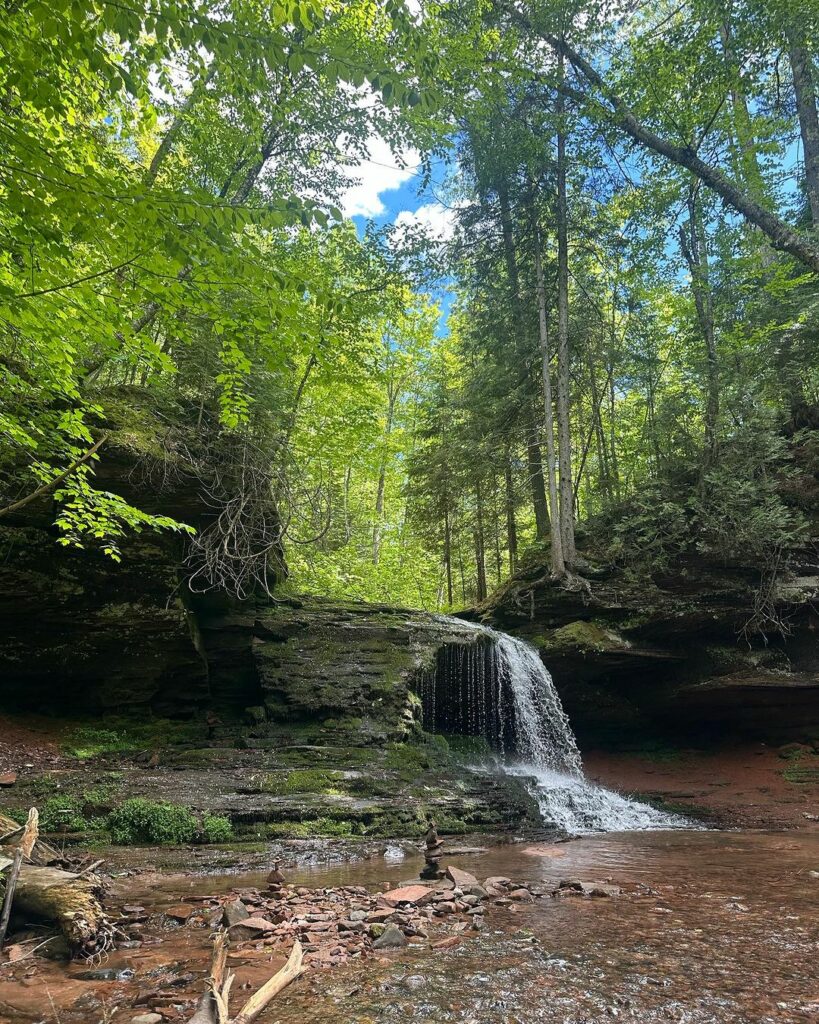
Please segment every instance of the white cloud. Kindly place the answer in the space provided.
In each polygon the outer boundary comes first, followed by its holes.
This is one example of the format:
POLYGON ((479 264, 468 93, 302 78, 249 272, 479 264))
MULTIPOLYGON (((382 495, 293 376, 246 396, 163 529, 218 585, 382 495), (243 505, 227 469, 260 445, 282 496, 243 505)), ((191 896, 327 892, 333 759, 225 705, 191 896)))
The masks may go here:
POLYGON ((420 153, 411 149, 401 153, 401 162, 407 165, 402 167, 386 141, 379 136, 373 136, 367 141, 369 159, 350 169, 350 178, 354 180, 342 196, 341 209, 347 217, 357 216, 374 217, 382 215, 386 212, 386 207, 381 197, 383 193, 398 189, 413 177, 420 160, 420 153))
POLYGON ((450 240, 453 236, 455 227, 457 206, 450 208, 436 202, 423 205, 415 211, 401 211, 395 219, 396 228, 420 228, 434 241, 444 242, 450 240))

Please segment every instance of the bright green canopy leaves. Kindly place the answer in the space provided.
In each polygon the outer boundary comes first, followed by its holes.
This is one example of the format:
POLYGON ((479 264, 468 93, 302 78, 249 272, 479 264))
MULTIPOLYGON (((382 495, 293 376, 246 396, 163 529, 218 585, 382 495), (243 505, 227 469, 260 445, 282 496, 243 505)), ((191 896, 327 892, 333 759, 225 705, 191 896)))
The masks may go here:
POLYGON ((104 423, 105 389, 126 383, 162 394, 173 388, 187 403, 217 409, 222 430, 250 431, 283 401, 295 365, 323 343, 334 319, 346 315, 345 266, 361 259, 359 242, 340 222, 339 199, 348 180, 340 163, 366 154, 366 140, 377 132, 397 147, 420 142, 437 97, 430 83, 435 60, 401 0, 368 3, 260 2, 252 0, 124 5, 57 2, 14 5, 0 26, 0 92, 3 96, 0 233, 0 428, 4 441, 0 471, 1 507, 52 481, 60 509, 57 521, 72 544, 95 537, 107 545, 127 527, 172 525, 93 491, 94 453, 85 458, 104 423))

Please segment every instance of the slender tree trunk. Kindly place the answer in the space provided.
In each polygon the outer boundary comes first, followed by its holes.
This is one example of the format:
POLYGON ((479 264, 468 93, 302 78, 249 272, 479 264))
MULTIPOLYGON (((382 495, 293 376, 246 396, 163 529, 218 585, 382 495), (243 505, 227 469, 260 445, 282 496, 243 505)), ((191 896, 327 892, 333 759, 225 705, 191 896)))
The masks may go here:
POLYGON ((819 227, 819 116, 817 112, 817 100, 810 55, 806 49, 800 34, 792 25, 788 32, 789 52, 798 116, 803 146, 806 189, 810 208, 812 224, 819 227))
POLYGON ((511 454, 507 448, 504 466, 505 504, 507 531, 507 545, 509 561, 510 574, 514 574, 517 566, 518 554, 517 525, 516 527, 514 489, 511 459, 511 454))
POLYGON ((502 580, 502 565, 503 563, 501 545, 501 517, 499 513, 497 480, 493 475, 492 502, 492 529, 495 559, 495 586, 499 587, 502 580))
POLYGON ((541 449, 536 437, 536 427, 532 421, 530 437, 527 446, 528 469, 531 488, 536 529, 536 536, 538 540, 543 541, 550 535, 550 518, 545 485, 541 449))
POLYGON ((589 358, 587 362, 589 373, 591 396, 593 432, 596 445, 598 462, 602 481, 602 489, 607 499, 611 500, 612 492, 612 486, 605 435, 603 427, 601 412, 602 399, 596 378, 595 369, 595 363, 593 358, 589 358))
POLYGON ((707 364, 705 429, 709 464, 713 465, 717 457, 719 412, 719 375, 712 293, 707 249, 701 215, 696 203, 696 195, 692 191, 688 202, 689 214, 687 234, 684 226, 680 228, 681 248, 689 269, 698 322, 705 343, 707 364))
POLYGON ((557 473, 557 455, 555 439, 551 377, 551 357, 544 276, 541 253, 541 243, 533 200, 530 206, 530 212, 534 234, 534 260, 536 275, 536 285, 544 401, 544 429, 547 447, 547 463, 551 517, 551 561, 552 571, 557 575, 565 575, 565 569, 561 516, 559 507, 557 473))
POLYGON ((758 160, 752 122, 745 93, 739 72, 739 64, 733 46, 733 36, 730 24, 725 20, 720 28, 723 49, 731 77, 730 92, 734 139, 732 144, 734 169, 737 177, 741 179, 755 199, 762 201, 765 197, 764 182, 758 160))
MULTIPOLYGON (((550 529, 549 515, 540 446, 537 439, 537 429, 530 410, 525 413, 525 428, 527 432, 527 449, 528 469, 531 488, 536 528, 536 538, 542 542, 548 537, 550 529)), ((525 322, 522 305, 519 276, 514 240, 514 232, 508 193, 504 182, 497 186, 499 200, 500 218, 504 247, 504 256, 509 284, 514 324, 518 333, 523 334, 525 322)))
POLYGON ((465 605, 467 601, 467 598, 465 580, 465 570, 463 558, 462 544, 459 537, 457 547, 458 563, 461 587, 462 598, 465 605))
POLYGON ((175 145, 186 118, 199 98, 213 79, 216 71, 216 64, 214 60, 210 66, 205 76, 202 80, 195 82, 189 94, 174 116, 158 147, 155 152, 144 178, 144 185, 149 187, 154 184, 163 164, 175 145))
MULTIPOLYGON (((373 530, 372 555, 372 563, 377 566, 379 562, 383 531, 383 519, 384 515, 387 457, 386 452, 380 459, 375 510, 375 522, 373 530)), ((389 393, 387 419, 385 433, 385 445, 390 439, 393 424, 396 398, 396 393, 392 391, 389 393)))
MULTIPOLYGON (((568 308, 568 226, 566 172, 565 96, 558 91, 556 109, 558 120, 557 145, 557 195, 556 210, 557 232, 557 296, 558 330, 557 418, 560 478, 560 530, 563 560, 571 565, 575 558, 574 518, 570 421, 570 400, 569 396, 570 368, 568 308)), ((563 54, 558 55, 561 79, 563 71, 563 54)))
POLYGON ((485 559, 485 546, 484 523, 482 490, 479 480, 476 484, 476 521, 474 533, 476 568, 477 599, 480 603, 487 598, 487 585, 485 559))
POLYGON ((452 607, 453 603, 453 586, 452 553, 451 518, 448 503, 445 510, 444 523, 444 559, 446 574, 446 579, 448 607, 452 607))
POLYGON ((344 506, 343 510, 344 520, 345 542, 349 543, 352 535, 351 523, 349 511, 349 504, 351 485, 352 465, 349 464, 345 472, 344 483, 344 506))

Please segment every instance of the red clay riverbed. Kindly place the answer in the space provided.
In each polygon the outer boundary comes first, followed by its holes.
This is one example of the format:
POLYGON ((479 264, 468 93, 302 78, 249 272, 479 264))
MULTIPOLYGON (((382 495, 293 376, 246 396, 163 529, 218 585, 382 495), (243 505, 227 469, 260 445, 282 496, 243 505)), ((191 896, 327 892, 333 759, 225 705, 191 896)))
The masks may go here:
MULTIPOLYGON (((321 1021, 325 1024, 386 1024, 428 1020, 456 1024, 608 1024, 612 1019, 693 1024, 755 1024, 819 1020, 819 876, 819 837, 814 833, 686 832, 605 834, 557 845, 517 845, 492 848, 484 854, 458 858, 458 865, 482 877, 499 873, 550 887, 563 878, 609 879, 631 890, 611 899, 544 899, 532 904, 490 908, 484 931, 445 951, 413 946, 369 961, 309 973, 278 999, 261 1019, 264 1023, 321 1021)), ((158 944, 114 953, 106 966, 133 969, 132 981, 78 981, 82 967, 38 963, 15 969, 16 981, 0 981, 0 1021, 65 1023, 128 1022, 146 1008, 132 1006, 138 987, 192 974, 195 989, 209 957, 208 929, 182 926, 157 932, 158 944)), ((114 903, 143 903, 150 912, 193 898, 261 884, 263 874, 141 877, 118 882, 114 903)), ((421 858, 409 857, 400 863, 376 860, 288 870, 288 880, 313 887, 361 884, 376 889, 415 877, 421 858)), ((235 958, 237 1003, 279 966, 280 956, 250 948, 235 958)))

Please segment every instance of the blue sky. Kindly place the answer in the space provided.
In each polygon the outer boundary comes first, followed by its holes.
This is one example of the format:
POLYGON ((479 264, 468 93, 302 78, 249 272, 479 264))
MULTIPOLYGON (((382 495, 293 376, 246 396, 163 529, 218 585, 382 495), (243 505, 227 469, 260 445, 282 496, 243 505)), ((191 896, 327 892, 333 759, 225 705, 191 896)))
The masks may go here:
MULTIPOLYGON (((447 171, 447 164, 440 159, 433 165, 433 186, 421 190, 422 180, 419 170, 420 155, 412 150, 405 155, 406 167, 391 153, 386 143, 377 138, 370 140, 370 159, 350 171, 359 182, 351 186, 344 198, 343 210, 362 231, 369 219, 379 226, 395 223, 399 225, 420 226, 433 238, 443 240, 451 235, 454 213, 439 201, 436 193, 440 194, 447 171)), ((452 295, 443 284, 432 293, 441 306, 442 313, 439 335, 447 332, 446 320, 452 301, 452 295)))

